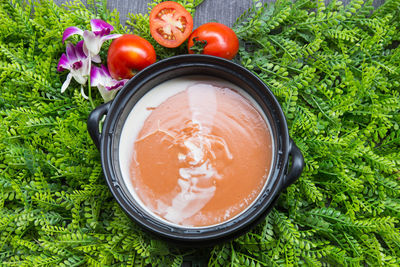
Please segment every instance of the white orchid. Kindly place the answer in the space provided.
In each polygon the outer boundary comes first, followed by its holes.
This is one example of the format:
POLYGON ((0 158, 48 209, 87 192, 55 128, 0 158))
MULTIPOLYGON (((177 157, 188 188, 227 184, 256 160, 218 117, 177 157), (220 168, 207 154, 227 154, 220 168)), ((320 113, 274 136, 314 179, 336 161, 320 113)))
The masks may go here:
POLYGON ((117 38, 121 36, 121 34, 110 34, 110 32, 114 30, 113 26, 102 20, 98 19, 92 19, 90 22, 92 31, 85 30, 81 30, 80 28, 73 26, 68 28, 64 31, 62 40, 64 43, 66 39, 73 35, 77 34, 82 36, 84 40, 84 51, 89 58, 93 61, 97 63, 101 62, 99 55, 100 50, 103 43, 107 40, 113 39, 117 38))
MULTIPOLYGON (((83 41, 79 41, 75 46, 68 42, 66 49, 66 53, 67 54, 63 53, 59 61, 57 68, 59 72, 66 70, 70 71, 66 79, 61 88, 61 94, 66 90, 70 83, 73 77, 78 83, 82 85, 86 83, 88 79, 90 72, 90 61, 88 57, 83 50, 83 41)), ((82 94, 85 98, 85 96, 82 89, 82 94)))
POLYGON ((96 86, 101 94, 101 95, 106 103, 107 102, 113 99, 118 90, 123 87, 128 80, 129 79, 120 80, 116 80, 112 78, 107 68, 103 65, 102 64, 101 68, 94 66, 92 67, 91 72, 91 84, 92 86, 96 86))

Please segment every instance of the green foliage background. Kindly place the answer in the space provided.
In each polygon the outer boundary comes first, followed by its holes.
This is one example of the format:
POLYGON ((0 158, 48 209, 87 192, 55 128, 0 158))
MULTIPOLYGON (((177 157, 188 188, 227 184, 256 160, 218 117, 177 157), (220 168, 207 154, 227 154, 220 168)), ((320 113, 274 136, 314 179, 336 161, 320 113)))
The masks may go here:
MULTIPOLYGON (((328 266, 400 266, 400 235, 399 230, 400 198, 400 99, 400 0, 389 0, 377 10, 373 10, 372 1, 354 0, 345 7, 338 1, 333 1, 327 6, 321 1, 299 0, 295 2, 280 0, 269 6, 255 2, 253 7, 239 18, 234 28, 241 40, 241 48, 236 61, 258 74, 270 87, 279 100, 287 117, 291 136, 303 152, 306 164, 302 177, 283 193, 276 207, 261 224, 244 236, 211 248, 197 249, 181 249, 152 238, 129 220, 112 197, 103 179, 99 155, 86 130, 86 121, 92 106, 79 94, 80 88, 75 82, 63 95, 59 91, 67 74, 55 72, 58 60, 65 48, 60 39, 65 28, 73 25, 88 29, 90 18, 102 18, 115 26, 118 33, 134 32, 154 43, 159 59, 186 52, 185 46, 173 50, 160 47, 150 38, 147 14, 131 15, 126 27, 121 25, 116 11, 108 11, 103 3, 88 2, 87 8, 79 0, 60 7, 49 1, 1 0, 0 6, 0 264, 6 266, 120 266, 153 265, 180 266, 184 259, 204 260, 211 266, 279 266, 283 265, 328 266)), ((183 0, 183 4, 192 13, 201 1, 183 0)), ((94 93, 95 104, 101 104, 101 96, 94 93)))

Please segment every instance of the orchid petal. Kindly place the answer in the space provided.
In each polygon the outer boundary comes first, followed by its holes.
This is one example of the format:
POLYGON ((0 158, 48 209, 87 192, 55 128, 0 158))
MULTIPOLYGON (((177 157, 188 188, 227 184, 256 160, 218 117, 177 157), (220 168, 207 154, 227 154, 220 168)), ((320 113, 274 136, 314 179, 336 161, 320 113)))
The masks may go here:
POLYGON ((110 91, 106 89, 104 88, 106 87, 100 86, 98 88, 101 95, 104 100, 104 102, 107 102, 113 99, 117 91, 110 91))
POLYGON ((113 80, 112 84, 110 86, 106 86, 106 89, 110 91, 113 90, 117 90, 124 86, 125 84, 128 80, 126 79, 122 80, 116 81, 118 80, 113 80))
POLYGON ((86 47, 89 52, 88 56, 93 56, 99 54, 101 47, 104 41, 103 41, 92 32, 88 31, 84 31, 83 35, 84 41, 84 43, 86 47))
POLYGON ((83 50, 86 56, 89 56, 90 53, 87 48, 85 44, 83 46, 83 50))
POLYGON ((102 31, 103 29, 107 29, 111 31, 115 30, 114 29, 114 27, 106 22, 100 19, 92 19, 90 22, 92 30, 93 31, 102 31))
POLYGON ((95 66, 92 66, 90 77, 91 77, 91 85, 96 87, 97 86, 103 83, 103 76, 102 69, 99 68, 95 66))
POLYGON ((81 87, 81 94, 84 99, 88 100, 89 98, 85 93, 82 85, 81 87))
POLYGON ((82 73, 72 73, 73 76, 76 81, 80 84, 86 84, 87 80, 87 76, 86 75, 82 75, 82 73))
POLYGON ((91 65, 90 58, 87 58, 87 59, 83 61, 83 64, 82 75, 87 76, 91 75, 90 74, 91 65))
POLYGON ((75 69, 71 69, 71 73, 76 81, 81 84, 85 84, 86 83, 90 72, 89 67, 89 59, 87 59, 83 61, 82 60, 82 64, 80 68, 75 69))
POLYGON ((83 41, 79 41, 76 45, 76 46, 75 50, 77 55, 80 59, 84 59, 88 57, 87 56, 84 51, 83 46, 84 48, 84 41, 82 40, 83 41))
POLYGON ((104 102, 107 102, 113 99, 115 96, 117 92, 117 90, 108 90, 103 86, 98 86, 99 91, 101 95, 104 100, 104 102))
POLYGON ((64 52, 61 56, 61 57, 57 66, 57 71, 61 72, 62 71, 66 69, 69 69, 69 62, 67 57, 65 53, 64 52))
POLYGON ((66 39, 73 35, 77 34, 82 35, 83 33, 84 32, 80 29, 76 27, 72 26, 73 27, 68 27, 64 32, 63 34, 62 41, 64 43, 66 39))
POLYGON ((91 56, 93 57, 91 58, 93 62, 97 63, 101 63, 101 59, 99 55, 93 55, 95 56, 91 56))
POLYGON ((81 66, 78 68, 73 68, 70 70, 73 77, 79 84, 84 84, 86 83, 90 72, 89 67, 89 59, 87 59, 82 61, 81 62, 81 66))
POLYGON ((110 72, 109 72, 107 67, 105 65, 101 65, 101 69, 104 74, 105 75, 111 78, 110 72))
POLYGON ((72 78, 72 74, 70 72, 67 76, 67 77, 63 84, 61 88, 61 93, 62 93, 66 90, 70 83, 72 78))
POLYGON ((77 61, 78 60, 79 60, 76 54, 76 50, 75 46, 71 43, 68 43, 66 49, 66 56, 67 54, 68 61, 73 62, 77 61))
POLYGON ((122 34, 112 34, 108 35, 101 37, 102 42, 106 41, 107 40, 114 39, 118 38, 122 36, 122 34))

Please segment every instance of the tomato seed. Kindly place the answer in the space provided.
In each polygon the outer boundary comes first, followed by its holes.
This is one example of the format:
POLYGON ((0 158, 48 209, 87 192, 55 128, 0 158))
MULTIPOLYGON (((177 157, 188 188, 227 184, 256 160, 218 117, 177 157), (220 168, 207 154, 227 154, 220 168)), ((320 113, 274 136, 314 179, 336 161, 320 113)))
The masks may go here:
POLYGON ((169 40, 174 40, 176 39, 174 35, 168 34, 166 34, 162 28, 158 28, 157 31, 164 39, 169 40))
POLYGON ((181 17, 177 20, 180 22, 181 26, 182 27, 175 27, 178 28, 182 33, 184 32, 186 28, 187 22, 185 17, 181 17))
POLYGON ((177 11, 173 9, 169 9, 165 8, 167 9, 162 9, 157 15, 158 18, 160 18, 163 16, 161 15, 168 14, 173 14, 177 11))

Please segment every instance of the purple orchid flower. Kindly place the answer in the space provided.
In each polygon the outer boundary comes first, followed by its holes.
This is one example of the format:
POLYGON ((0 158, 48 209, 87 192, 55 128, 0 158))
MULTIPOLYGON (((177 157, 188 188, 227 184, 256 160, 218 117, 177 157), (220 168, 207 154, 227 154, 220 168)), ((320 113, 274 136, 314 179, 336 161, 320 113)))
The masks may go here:
MULTIPOLYGON (((90 69, 90 64, 89 59, 83 50, 83 41, 79 41, 75 46, 70 43, 67 44, 66 53, 67 54, 63 53, 60 59, 56 70, 60 72, 65 70, 69 70, 70 72, 67 77, 61 88, 61 93, 63 93, 69 85, 72 78, 73 77, 76 81, 82 85, 86 83, 89 75, 90 69)), ((84 92, 82 95, 85 97, 84 92)))
POLYGON ((102 64, 101 68, 94 66, 92 67, 91 72, 91 84, 92 86, 96 86, 99 90, 105 102, 107 102, 113 99, 118 90, 123 87, 128 80, 129 79, 117 80, 113 79, 110 74, 107 68, 103 65, 102 64))
POLYGON ((121 34, 110 34, 110 32, 114 30, 113 26, 100 19, 92 19, 90 22, 92 31, 85 30, 85 31, 73 26, 68 28, 64 31, 62 40, 64 44, 66 39, 73 35, 77 34, 83 36, 84 42, 84 51, 89 58, 97 63, 101 62, 99 55, 100 50, 103 43, 107 40, 113 39, 117 38, 121 36, 121 34))

